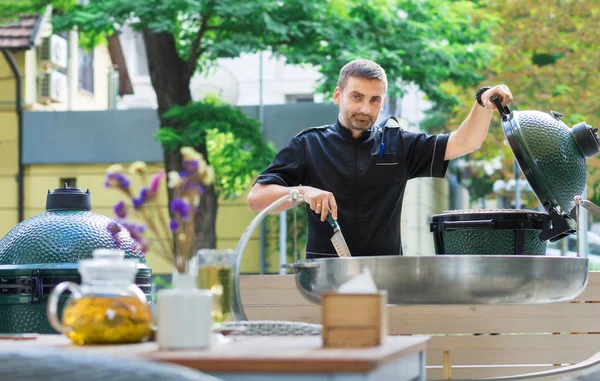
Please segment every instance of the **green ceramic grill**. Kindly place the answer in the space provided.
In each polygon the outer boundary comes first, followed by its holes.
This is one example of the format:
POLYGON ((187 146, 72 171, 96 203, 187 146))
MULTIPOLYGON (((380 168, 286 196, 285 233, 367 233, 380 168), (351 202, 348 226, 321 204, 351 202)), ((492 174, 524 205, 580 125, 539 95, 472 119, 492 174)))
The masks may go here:
POLYGON ((492 100, 500 112, 502 127, 513 154, 532 189, 547 213, 542 213, 524 210, 499 210, 449 211, 433 216, 430 230, 433 234, 436 254, 484 254, 545 255, 547 240, 554 242, 577 232, 576 223, 572 216, 575 205, 575 197, 582 195, 586 185, 587 175, 586 158, 598 153, 600 149, 600 140, 596 129, 583 122, 577 124, 570 128, 560 120, 563 115, 555 111, 545 112, 531 110, 510 112, 507 106, 502 106, 499 97, 495 96, 492 100))
POLYGON ((582 121, 570 128, 560 119, 564 116, 557 111, 544 112, 532 110, 510 112, 507 106, 501 106, 500 99, 496 96, 492 100, 500 112, 503 130, 514 156, 536 196, 547 212, 551 221, 551 228, 540 233, 540 239, 554 242, 576 232, 576 221, 572 218, 575 205, 575 197, 582 195, 586 187, 587 175, 586 159, 597 154, 600 149, 600 140, 597 129, 582 121))
POLYGON ((434 235, 434 243, 436 254, 495 255, 512 255, 516 254, 533 255, 544 255, 546 250, 546 242, 539 239, 540 232, 549 228, 549 222, 548 214, 529 210, 491 209, 480 209, 476 210, 457 210, 449 211, 433 216, 430 228, 434 235))
POLYGON ((64 281, 80 282, 77 260, 92 257, 93 250, 105 248, 125 251, 125 257, 139 260, 136 282, 150 301, 151 293, 151 270, 145 263, 145 258, 138 243, 131 236, 127 230, 110 218, 91 212, 90 190, 84 192, 80 189, 64 187, 48 193, 45 212, 23 221, 10 230, 0 242, 0 333, 55 333, 48 323, 45 310, 48 295, 56 285, 64 281))

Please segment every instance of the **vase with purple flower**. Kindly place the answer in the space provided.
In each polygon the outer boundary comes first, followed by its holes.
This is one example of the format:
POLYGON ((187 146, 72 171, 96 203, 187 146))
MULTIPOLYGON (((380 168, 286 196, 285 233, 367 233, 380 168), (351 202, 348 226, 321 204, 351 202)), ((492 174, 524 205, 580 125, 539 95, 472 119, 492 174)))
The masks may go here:
POLYGON ((173 289, 160 290, 157 294, 157 321, 158 325, 157 340, 162 349, 197 348, 209 345, 212 321, 212 296, 209 291, 198 289, 196 281, 197 271, 196 257, 195 222, 194 218, 200 206, 200 200, 204 193, 204 186, 212 184, 214 180, 214 172, 201 155, 191 147, 182 147, 181 154, 183 159, 180 171, 165 172, 161 170, 147 179, 147 165, 142 162, 135 162, 129 167, 129 172, 140 177, 142 186, 138 193, 131 190, 131 182, 123 172, 121 165, 114 165, 108 168, 107 173, 106 186, 120 191, 128 198, 114 205, 114 212, 120 224, 128 230, 132 238, 139 242, 144 252, 148 250, 151 241, 144 237, 147 230, 155 237, 151 242, 159 245, 157 253, 169 261, 173 268, 173 289), (159 187, 166 181, 172 196, 169 205, 167 218, 157 199, 159 187), (143 224, 130 220, 131 217, 141 220, 143 224))

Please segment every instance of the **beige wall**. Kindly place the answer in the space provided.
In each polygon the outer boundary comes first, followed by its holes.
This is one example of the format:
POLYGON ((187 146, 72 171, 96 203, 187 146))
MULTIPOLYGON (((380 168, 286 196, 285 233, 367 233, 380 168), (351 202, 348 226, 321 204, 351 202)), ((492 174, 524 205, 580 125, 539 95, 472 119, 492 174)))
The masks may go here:
POLYGON ((432 255, 435 253, 432 233, 429 232, 429 228, 432 214, 437 214, 449 209, 449 185, 447 180, 435 178, 419 178, 410 180, 407 185, 403 207, 401 230, 403 243, 404 255, 432 255))

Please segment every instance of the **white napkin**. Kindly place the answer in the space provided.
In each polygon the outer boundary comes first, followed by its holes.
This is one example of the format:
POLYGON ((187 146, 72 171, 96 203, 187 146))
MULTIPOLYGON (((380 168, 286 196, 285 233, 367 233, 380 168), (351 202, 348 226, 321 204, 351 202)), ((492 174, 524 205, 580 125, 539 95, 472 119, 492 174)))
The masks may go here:
POLYGON ((343 284, 339 287, 338 292, 341 293, 350 293, 373 294, 378 292, 377 287, 368 268, 364 268, 361 273, 343 284))

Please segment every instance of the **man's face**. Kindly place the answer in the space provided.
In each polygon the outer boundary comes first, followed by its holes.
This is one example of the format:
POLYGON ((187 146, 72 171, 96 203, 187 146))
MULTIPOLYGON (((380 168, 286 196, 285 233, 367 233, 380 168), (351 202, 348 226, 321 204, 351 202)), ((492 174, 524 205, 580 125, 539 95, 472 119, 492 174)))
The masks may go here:
POLYGON ((372 127, 383 108, 385 101, 385 86, 383 82, 377 79, 367 79, 355 77, 349 77, 343 89, 336 88, 334 94, 334 103, 340 107, 340 121, 346 128, 350 129, 354 137, 356 138, 364 131, 372 127))

